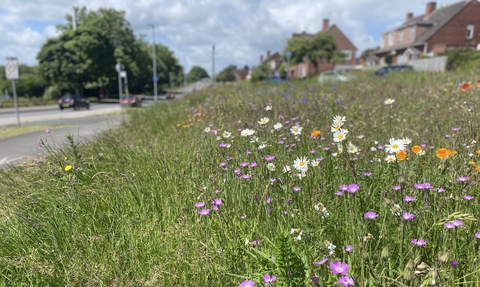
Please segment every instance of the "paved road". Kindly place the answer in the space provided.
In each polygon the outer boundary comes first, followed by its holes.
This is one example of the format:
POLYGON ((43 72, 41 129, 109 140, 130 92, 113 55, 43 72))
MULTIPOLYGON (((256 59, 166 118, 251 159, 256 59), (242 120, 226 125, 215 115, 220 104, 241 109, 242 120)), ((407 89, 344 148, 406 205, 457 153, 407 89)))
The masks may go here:
MULTIPOLYGON (((120 124, 122 120, 122 116, 106 116, 107 114, 120 112, 120 106, 117 104, 92 104, 90 110, 83 109, 75 111, 67 109, 62 111, 59 110, 57 105, 51 106, 20 108, 21 115, 20 119, 21 125, 43 124, 47 125, 72 124, 71 127, 52 129, 49 134, 43 131, 33 132, 6 139, 0 139, 0 171, 18 163, 33 159, 43 150, 37 146, 41 139, 62 148, 65 141, 65 136, 68 132, 73 135, 75 140, 83 142, 94 139, 98 134, 120 124)), ((14 109, 0 109, 0 126, 16 125, 17 121, 14 109)), ((177 91, 177 98, 181 98, 193 91, 205 88, 209 86, 209 82, 201 82, 201 83, 183 88, 177 91)), ((145 96, 146 100, 142 103, 144 107, 153 104, 153 96, 145 96)), ((159 103, 166 102, 164 94, 158 97, 159 103)))

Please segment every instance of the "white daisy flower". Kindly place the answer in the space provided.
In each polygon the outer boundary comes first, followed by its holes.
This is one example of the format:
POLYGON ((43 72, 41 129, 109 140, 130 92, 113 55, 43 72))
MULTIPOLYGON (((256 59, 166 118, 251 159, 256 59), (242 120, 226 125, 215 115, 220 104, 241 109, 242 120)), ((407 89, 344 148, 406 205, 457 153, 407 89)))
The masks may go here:
POLYGON ((295 240, 300 241, 301 239, 301 234, 298 235, 298 236, 294 238, 295 240))
POLYGON ((241 136, 250 136, 254 134, 256 132, 253 130, 249 129, 245 129, 241 131, 241 136))
POLYGON ((277 123, 273 126, 275 130, 278 130, 282 128, 284 126, 280 123, 277 123))
POLYGON ((211 129, 210 128, 210 127, 206 127, 204 130, 204 132, 208 133, 208 131, 209 133, 211 129))
POLYGON ((258 150, 261 150, 267 147, 268 146, 264 143, 262 144, 258 147, 258 150))
POLYGON ((314 209, 317 211, 321 210, 319 209, 321 208, 317 205, 314 205, 314 209))
POLYGON ((267 105, 264 109, 266 110, 264 111, 267 111, 272 110, 272 106, 267 105))
POLYGON ((258 123, 262 125, 264 125, 268 123, 270 121, 269 118, 265 117, 263 119, 262 117, 258 123))
POLYGON ((312 168, 313 167, 317 167, 319 165, 319 161, 315 160, 312 160, 311 163, 312 168))
POLYGON ((421 151, 416 154, 419 155, 425 155, 426 153, 426 152, 423 148, 421 151))
POLYGON ((276 169, 275 165, 272 163, 268 163, 266 166, 268 170, 273 171, 277 170, 276 169))
POLYGON ((285 165, 283 168, 283 171, 284 173, 289 172, 291 171, 291 167, 289 165, 285 165))
POLYGON ((308 166, 309 160, 305 157, 298 157, 294 162, 293 167, 299 171, 304 171, 308 170, 308 166))
POLYGON ((328 218, 329 217, 329 213, 325 207, 322 208, 323 218, 328 218))
POLYGON ((345 129, 341 129, 335 132, 334 131, 333 138, 334 142, 340 142, 344 140, 345 140, 346 136, 348 132, 349 131, 345 129))
POLYGON ((343 124, 344 123, 340 124, 339 124, 336 123, 332 124, 331 128, 331 132, 335 132, 341 129, 341 128, 343 124))
POLYGON ((411 139, 407 138, 403 138, 402 140, 404 144, 405 145, 409 145, 411 143, 411 139))
POLYGON ((255 137, 252 137, 250 142, 253 143, 258 142, 258 137, 254 136, 255 137))
POLYGON ((303 128, 304 127, 301 127, 297 125, 293 126, 290 130, 292 134, 296 135, 300 135, 303 128))
POLYGON ((359 139, 363 139, 364 137, 364 135, 358 135, 357 138, 359 139))
POLYGON ((224 131, 223 133, 223 137, 226 138, 230 138, 231 137, 231 133, 230 132, 224 131))
POLYGON ((371 147, 370 149, 371 151, 375 151, 378 150, 374 147, 371 147))
POLYGON ((338 124, 343 125, 343 124, 346 120, 346 118, 344 115, 343 117, 338 115, 334 117, 333 122, 334 124, 338 124))
POLYGON ((405 149, 405 145, 402 139, 396 139, 392 138, 389 140, 389 144, 385 145, 385 148, 386 152, 391 153, 396 153, 400 151, 405 149))
POLYGON ((358 147, 357 147, 350 142, 349 141, 348 148, 348 153, 350 153, 354 154, 358 153, 358 147))
POLYGON ((219 137, 218 135, 216 138, 217 141, 220 141, 221 139, 220 135, 219 137))
POLYGON ((387 163, 394 162, 396 161, 396 159, 395 155, 388 155, 385 159, 385 161, 389 162, 387 163))
POLYGON ((391 105, 396 101, 394 99, 390 98, 384 101, 385 106, 386 105, 391 105))

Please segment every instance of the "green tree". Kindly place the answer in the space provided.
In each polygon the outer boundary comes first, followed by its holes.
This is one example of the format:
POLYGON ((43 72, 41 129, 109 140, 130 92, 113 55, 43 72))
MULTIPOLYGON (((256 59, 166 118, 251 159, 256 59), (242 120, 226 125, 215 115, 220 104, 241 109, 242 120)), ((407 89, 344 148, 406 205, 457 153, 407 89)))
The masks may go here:
MULTIPOLYGON (((23 64, 19 64, 19 71, 20 79, 16 83, 16 89, 18 97, 42 97, 42 96, 48 85, 48 83, 44 78, 39 75, 37 66, 28 66, 23 64)), ((4 74, 0 72, 0 83, 1 95, 6 88, 11 96, 13 94, 11 82, 6 80, 4 74)), ((4 71, 4 67, 0 66, 0 70, 4 71)))
POLYGON ((187 76, 187 81, 190 82, 195 82, 203 78, 208 78, 209 76, 206 70, 203 68, 199 66, 195 65, 196 66, 193 66, 187 76))
POLYGON ((285 55, 287 51, 292 53, 290 60, 290 64, 295 64, 300 63, 306 60, 313 64, 317 68, 318 63, 323 62, 334 63, 343 62, 346 56, 338 49, 334 38, 332 35, 321 32, 311 37, 306 37, 292 38, 288 39, 286 48, 283 54, 284 59, 287 60, 285 55))
POLYGON ((270 66, 267 64, 262 64, 254 68, 253 73, 251 79, 253 81, 262 81, 266 79, 270 73, 271 71, 270 66))
POLYGON ((217 77, 216 77, 218 81, 227 82, 235 81, 235 78, 234 73, 237 69, 237 66, 235 65, 229 65, 220 72, 217 77))
POLYGON ((365 50, 361 53, 361 54, 360 58, 365 59, 376 49, 367 49, 365 50))

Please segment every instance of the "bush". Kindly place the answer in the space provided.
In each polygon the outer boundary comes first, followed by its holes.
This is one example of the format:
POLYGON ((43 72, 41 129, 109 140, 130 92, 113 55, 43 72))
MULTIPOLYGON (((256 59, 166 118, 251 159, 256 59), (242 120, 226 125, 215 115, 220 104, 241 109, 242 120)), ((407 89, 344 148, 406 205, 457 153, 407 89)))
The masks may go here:
POLYGON ((449 71, 464 69, 468 69, 475 66, 472 65, 480 59, 480 53, 477 51, 467 47, 461 47, 463 48, 451 49, 448 50, 443 54, 448 56, 447 64, 446 65, 446 69, 449 71))
POLYGON ((61 90, 58 86, 54 85, 53 86, 49 86, 43 95, 43 99, 46 100, 54 100, 60 97, 61 95, 61 90))

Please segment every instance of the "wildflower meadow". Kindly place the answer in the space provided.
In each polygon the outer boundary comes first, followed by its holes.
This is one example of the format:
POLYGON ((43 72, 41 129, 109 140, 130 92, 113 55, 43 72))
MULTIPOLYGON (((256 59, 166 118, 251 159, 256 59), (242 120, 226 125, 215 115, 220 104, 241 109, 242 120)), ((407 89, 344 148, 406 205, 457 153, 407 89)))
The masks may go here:
POLYGON ((127 123, 99 136, 95 142, 83 143, 73 135, 68 135, 62 150, 52 149, 58 143, 43 141, 38 144, 38 159, 0 173, 0 258, 1 286, 375 286, 480 286, 480 210, 479 206, 480 140, 480 87, 475 73, 408 73, 379 78, 360 76, 358 81, 333 84, 319 84, 312 80, 277 84, 247 83, 224 85, 197 92, 184 98, 132 112, 127 123))

